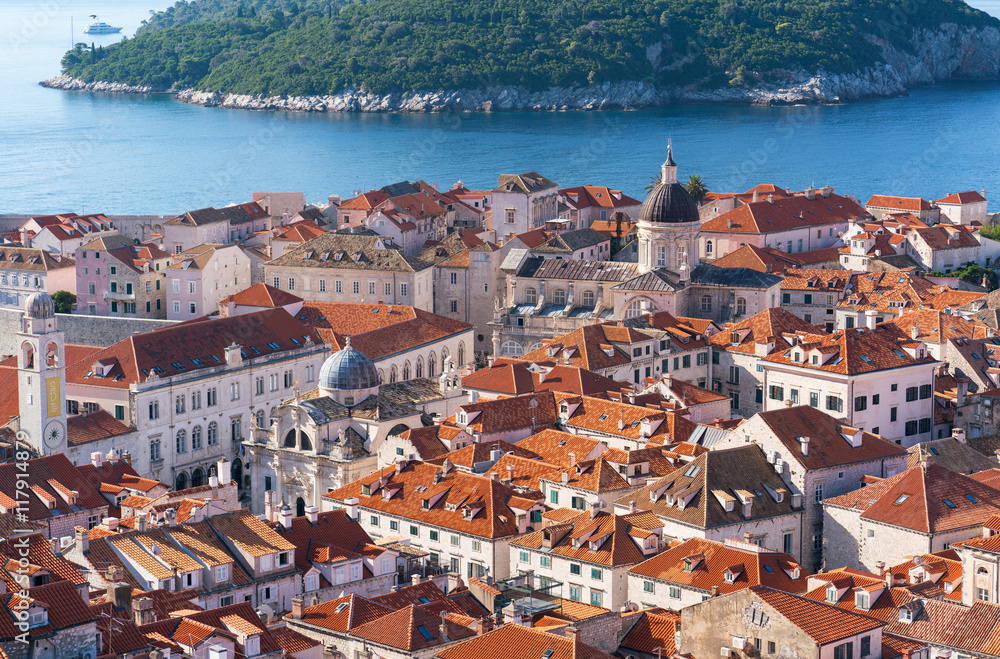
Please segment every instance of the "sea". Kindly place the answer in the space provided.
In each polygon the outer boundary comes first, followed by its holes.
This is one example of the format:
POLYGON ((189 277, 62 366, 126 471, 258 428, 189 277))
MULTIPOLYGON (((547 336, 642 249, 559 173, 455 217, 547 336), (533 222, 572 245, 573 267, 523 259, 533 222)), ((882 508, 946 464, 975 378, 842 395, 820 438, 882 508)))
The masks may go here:
MULTIPOLYGON (((314 114, 231 110, 185 105, 166 95, 129 95, 51 90, 36 83, 59 73, 61 56, 76 41, 107 45, 133 33, 150 12, 169 6, 164 0, 0 0, 0 213, 104 212, 110 214, 168 214, 250 200, 252 192, 301 191, 311 203, 324 203, 330 195, 348 196, 397 181, 423 179, 445 189, 460 181, 469 188, 493 188, 500 174, 534 170, 563 186, 587 184, 611 186, 639 198, 664 159, 670 139, 682 179, 696 173, 712 191, 742 191, 762 182, 797 189, 828 184, 863 201, 874 193, 920 196, 933 199, 961 190, 986 190, 991 212, 1000 211, 1000 82, 962 82, 912 90, 906 97, 833 106, 764 107, 681 105, 655 111, 427 114, 314 114), (124 28, 120 35, 93 36, 82 33, 92 17, 124 28)), ((1000 18, 1000 0, 979 0, 974 5, 1000 18)))

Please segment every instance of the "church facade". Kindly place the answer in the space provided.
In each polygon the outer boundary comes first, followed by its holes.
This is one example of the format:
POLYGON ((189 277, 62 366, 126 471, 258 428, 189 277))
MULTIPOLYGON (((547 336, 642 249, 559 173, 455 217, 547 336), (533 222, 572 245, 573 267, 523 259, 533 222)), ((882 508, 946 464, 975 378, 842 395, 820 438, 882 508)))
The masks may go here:
POLYGON ((700 262, 698 245, 701 225, 696 202, 677 180, 677 167, 669 147, 659 182, 642 202, 637 225, 637 263, 528 258, 507 274, 505 299, 493 316, 493 353, 500 356, 520 356, 541 346, 541 342, 591 323, 630 319, 646 313, 667 312, 676 316, 692 316, 722 322, 740 320, 779 303, 780 277, 743 268, 720 268, 700 262))

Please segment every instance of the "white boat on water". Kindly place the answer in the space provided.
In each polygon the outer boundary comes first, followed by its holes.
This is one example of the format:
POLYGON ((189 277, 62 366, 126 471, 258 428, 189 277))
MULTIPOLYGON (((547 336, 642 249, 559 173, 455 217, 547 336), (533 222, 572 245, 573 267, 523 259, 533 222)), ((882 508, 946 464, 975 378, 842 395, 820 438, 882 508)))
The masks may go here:
POLYGON ((88 26, 84 31, 87 34, 112 34, 121 32, 124 27, 116 27, 104 22, 96 20, 97 16, 92 14, 90 18, 95 19, 95 22, 88 26))

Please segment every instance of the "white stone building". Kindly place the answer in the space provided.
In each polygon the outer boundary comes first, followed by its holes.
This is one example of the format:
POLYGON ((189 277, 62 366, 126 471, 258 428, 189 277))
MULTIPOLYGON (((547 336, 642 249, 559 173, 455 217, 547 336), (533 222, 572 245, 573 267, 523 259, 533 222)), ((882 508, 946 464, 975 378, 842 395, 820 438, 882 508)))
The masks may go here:
POLYGON ((184 320, 213 313, 223 299, 251 286, 250 260, 238 245, 203 244, 189 249, 175 256, 165 272, 166 282, 167 318, 171 320, 184 320))
POLYGON ((497 242, 508 239, 515 235, 541 227, 548 220, 555 219, 558 215, 558 188, 556 184, 534 171, 516 175, 500 175, 498 186, 492 192, 492 222, 487 215, 487 228, 495 233, 497 242))

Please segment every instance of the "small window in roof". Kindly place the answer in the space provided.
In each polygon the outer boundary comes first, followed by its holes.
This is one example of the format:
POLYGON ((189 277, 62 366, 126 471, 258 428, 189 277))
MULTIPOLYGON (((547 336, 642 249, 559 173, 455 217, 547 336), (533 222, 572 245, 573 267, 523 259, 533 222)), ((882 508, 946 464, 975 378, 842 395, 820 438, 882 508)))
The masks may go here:
POLYGON ((342 602, 336 607, 335 612, 335 613, 339 613, 341 612, 348 606, 348 602, 342 602))
POLYGON ((901 357, 905 357, 905 355, 901 351, 897 349, 893 349, 893 351, 897 356, 901 357))
POLYGON ((871 364, 872 362, 872 360, 868 357, 866 355, 862 354, 861 356, 860 354, 860 358, 867 363, 871 364))
POLYGON ((952 509, 956 509, 957 507, 951 500, 947 498, 943 498, 942 500, 948 508, 952 509))
POLYGON ((280 348, 280 347, 277 343, 273 342, 269 342, 268 341, 267 346, 273 350, 276 350, 280 348))
POLYGON ((192 358, 191 361, 194 366, 199 366, 203 365, 203 363, 201 359, 197 358, 192 358))
POLYGON ((425 597, 426 596, 422 596, 418 598, 418 602, 422 603, 420 604, 425 604, 430 602, 429 598, 425 597))
POLYGON ((608 415, 606 414, 602 414, 599 418, 600 421, 603 421, 608 419, 608 415))
POLYGON ((299 340, 294 337, 290 337, 290 340, 296 345, 300 345, 300 344, 299 340))
POLYGON ((774 572, 771 566, 769 565, 764 565, 763 567, 764 571, 768 574, 774 574, 774 572))
POLYGON ((551 649, 547 649, 542 655, 542 659, 550 659, 553 655, 555 650, 551 649))
POLYGON ((934 447, 930 447, 931 452, 935 455, 939 455, 939 451, 934 447))
POLYGON ((692 478, 696 476, 700 472, 701 466, 692 464, 685 472, 683 476, 692 478))
POLYGON ((174 362, 170 365, 177 370, 185 370, 185 369, 184 365, 180 362, 174 362))
POLYGON ((969 494, 965 494, 964 496, 972 503, 974 504, 978 504, 980 502, 973 495, 969 494))
POLYGON ((894 505, 898 505, 901 504, 907 500, 910 496, 909 494, 902 494, 904 495, 901 495, 894 501, 894 505))
POLYGON ((216 362, 220 362, 222 361, 218 356, 213 354, 212 356, 211 354, 211 359, 216 362))
POLYGON ((425 640, 429 642, 434 640, 434 636, 429 632, 425 626, 419 625, 417 628, 418 632, 422 635, 425 640))

